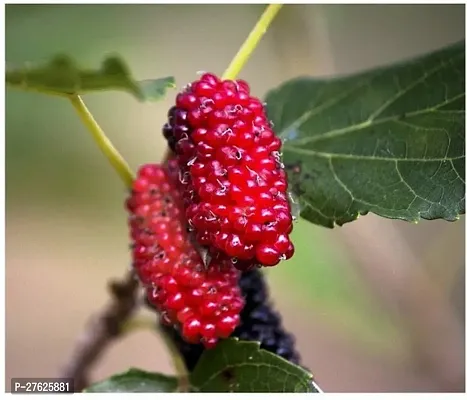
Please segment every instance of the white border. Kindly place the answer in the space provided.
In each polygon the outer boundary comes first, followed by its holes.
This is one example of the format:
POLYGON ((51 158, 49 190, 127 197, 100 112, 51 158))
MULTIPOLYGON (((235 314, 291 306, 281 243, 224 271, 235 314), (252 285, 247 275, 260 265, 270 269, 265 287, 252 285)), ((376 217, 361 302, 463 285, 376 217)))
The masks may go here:
MULTIPOLYGON (((0 392, 5 392, 5 365, 6 342, 5 335, 6 331, 5 322, 6 312, 5 314, 6 307, 5 303, 6 293, 5 242, 5 215, 6 211, 5 206, 5 141, 6 135, 4 134, 1 141, 0 160, 1 166, 3 166, 1 176, 0 195, 0 199, 2 206, 2 210, 0 214, 0 225, 2 229, 2 235, 0 248, 0 252, 2 256, 2 263, 1 261, 3 276, 2 295, 0 298, 1 323, 0 331, 2 347, 1 348, 1 358, 2 362, 0 368, 1 379, 0 380, 0 392)), ((2 132, 5 132, 5 81, 3 77, 5 73, 4 68, 5 70, 5 38, 3 37, 0 43, 0 55, 2 62, 1 70, 2 72, 2 78, 0 81, 0 90, 2 93, 1 103, 0 124, 2 132)), ((5 7, 3 4, 0 8, 0 25, 3 36, 5 32, 5 7)))
MULTIPOLYGON (((50 1, 46 2, 38 1, 15 1, 1 2, 5 4, 42 4, 46 5, 53 4, 120 4, 130 4, 134 5, 145 4, 157 4, 161 5, 166 4, 228 4, 265 4, 269 3, 294 4, 334 4, 338 5, 343 4, 378 4, 378 2, 372 1, 361 1, 357 2, 349 1, 339 1, 335 0, 331 1, 305 1, 301 0, 293 1, 272 1, 268 2, 255 0, 253 1, 232 1, 228 2, 218 1, 205 1, 199 2, 190 0, 186 1, 169 1, 157 2, 149 0, 140 0, 134 3, 127 1, 118 0, 116 1, 95 1, 86 0, 82 1, 50 1)), ((441 1, 385 1, 380 4, 402 4, 418 5, 435 4, 442 5, 445 3, 441 1)), ((455 4, 465 4, 465 1, 449 1, 446 5, 455 4)))
MULTIPOLYGON (((95 396, 112 399, 133 397, 154 399, 156 395, 160 399, 168 398, 175 399, 187 398, 203 400, 207 398, 217 399, 231 397, 248 400, 253 399, 265 399, 271 396, 304 398, 309 394, 260 394, 256 393, 238 394, 224 393, 220 394, 198 393, 183 394, 179 393, 169 394, 124 394, 112 393, 110 394, 96 394, 95 396)), ((0 252, 3 258, 2 267, 4 280, 0 308, 1 312, 0 333, 2 341, 4 345, 1 349, 1 357, 3 361, 0 365, 0 393, 5 393, 5 281, 5 169, 4 167, 1 176, 1 193, 0 198, 3 208, 1 215, 2 237, 0 252)), ((348 394, 332 394, 326 392, 322 395, 335 399, 345 396, 345 398, 359 400, 363 397, 367 397, 391 400, 396 396, 403 399, 414 398, 431 398, 435 399, 442 398, 465 398, 465 394, 459 393, 454 394, 442 393, 427 393, 423 394, 411 393, 365 394, 356 393, 348 394)), ((92 1, 69 2, 65 1, 50 1, 46 3, 33 1, 9 1, 7 4, 133 4, 125 1, 100 2, 92 1)), ((5 72, 5 29, 5 1, 0 8, 0 23, 3 38, 0 43, 0 54, 2 61, 1 70, 3 76, 5 72)), ((5 86, 4 79, 0 79, 0 88, 3 94, 0 121, 3 133, 5 133, 5 86)), ((284 1, 280 3, 305 4, 315 3, 324 4, 354 4, 354 2, 344 1, 326 1, 316 2, 294 1, 289 2, 284 1)), ((439 1, 388 1, 383 4, 444 4, 439 1)), ((175 3, 192 4, 200 4, 199 2, 189 1, 180 2, 178 1, 157 3, 152 1, 138 1, 138 4, 171 4, 175 3)), ((2 140, 0 152, 1 164, 5 166, 5 140, 2 140)), ((262 1, 236 1, 225 4, 266 4, 262 1)), ((13 395, 8 392, 7 396, 13 396, 17 399, 31 399, 31 395, 13 395)), ((64 398, 69 400, 69 395, 49 395, 54 399, 64 398)), ((359 4, 376 4, 372 1, 360 1, 359 4)), ((457 1, 450 1, 449 4, 465 4, 465 2, 457 1)), ((88 396, 85 393, 74 394, 74 397, 88 396)), ((206 1, 201 4, 220 3, 215 1, 206 1)), ((43 394, 41 398, 50 398, 43 394)), ((270 3, 278 3, 274 1, 270 3)))
MULTIPOLYGON (((221 400, 225 399, 248 400, 266 400, 271 398, 311 400, 309 396, 314 394, 304 393, 230 393, 158 393, 140 394, 134 393, 130 394, 118 393, 104 393, 92 394, 80 393, 78 394, 73 394, 73 399, 78 398, 84 398, 84 396, 92 396, 107 399, 125 399, 132 398, 141 399, 184 400, 188 399, 197 400, 221 400)), ((465 399, 465 393, 453 393, 449 394, 443 393, 384 393, 380 394, 372 393, 328 393, 319 395, 327 397, 329 399, 339 400, 344 398, 348 400, 376 399, 381 400, 394 400, 394 398, 406 400, 421 399, 419 398, 432 400, 443 399, 465 399)), ((39 395, 41 399, 70 399, 70 395, 39 395)), ((14 399, 23 400, 31 400, 31 395, 14 395, 10 394, 14 399)))

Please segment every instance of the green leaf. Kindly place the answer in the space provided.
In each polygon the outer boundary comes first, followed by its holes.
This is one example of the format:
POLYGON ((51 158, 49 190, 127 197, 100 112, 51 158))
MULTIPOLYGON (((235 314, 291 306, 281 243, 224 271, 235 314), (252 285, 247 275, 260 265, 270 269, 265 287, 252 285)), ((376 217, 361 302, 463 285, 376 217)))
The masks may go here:
POLYGON ((17 68, 6 68, 6 84, 12 87, 24 90, 36 91, 58 95, 86 94, 90 92, 112 90, 120 90, 128 92, 141 101, 157 101, 164 97, 168 88, 175 88, 175 81, 173 77, 141 81, 134 80, 126 64, 118 56, 107 57, 103 62, 100 69, 86 69, 79 67, 73 59, 65 55, 57 55, 49 62, 43 65, 30 65, 17 68))
POLYGON ((204 352, 191 375, 191 385, 201 392, 310 392, 315 391, 312 386, 312 375, 304 369, 292 364, 276 355, 259 348, 259 343, 242 341, 235 339, 228 339, 219 343, 214 349, 204 352))
POLYGON ((332 79, 299 78, 287 82, 266 95, 268 112, 276 131, 285 142, 283 148, 283 159, 288 171, 291 188, 299 197, 302 217, 314 223, 329 227, 346 223, 370 212, 389 218, 416 222, 421 218, 454 221, 465 211, 465 47, 463 42, 401 64, 373 70, 354 75, 332 79))
POLYGON ((157 373, 153 373, 133 368, 130 368, 127 372, 117 375, 115 375, 107 379, 92 385, 83 391, 86 392, 110 392, 114 393, 118 392, 123 393, 132 393, 137 392, 150 393, 160 393, 175 392, 178 386, 178 382, 177 378, 157 373))

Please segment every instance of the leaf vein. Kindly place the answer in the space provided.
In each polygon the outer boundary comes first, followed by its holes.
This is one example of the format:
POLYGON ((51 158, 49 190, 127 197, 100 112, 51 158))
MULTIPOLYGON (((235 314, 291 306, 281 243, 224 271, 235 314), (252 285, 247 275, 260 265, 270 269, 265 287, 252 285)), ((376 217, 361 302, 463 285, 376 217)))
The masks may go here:
POLYGON ((463 177, 462 179, 462 177, 457 170, 454 165, 453 160, 450 160, 450 161, 452 168, 456 174, 463 184, 465 184, 466 183, 464 179, 463 177))
MULTIPOLYGON (((330 166, 333 174, 335 178, 338 183, 351 197, 353 201, 356 201, 366 206, 379 208, 379 206, 377 205, 355 197, 350 190, 342 181, 338 176, 335 170, 331 161, 330 159, 330 166)), ((346 214, 349 209, 350 207, 349 206, 345 212, 346 214)), ((415 192, 414 195, 416 195, 415 192)))
MULTIPOLYGON (((395 160, 395 168, 401 180, 401 184, 402 182, 407 188, 415 197, 420 199, 430 204, 430 208, 434 205, 438 205, 446 209, 446 207, 440 203, 441 199, 438 202, 434 202, 417 194, 415 190, 412 187, 405 179, 401 173, 398 166, 398 160, 395 160)), ((442 198, 443 194, 442 194, 441 198, 442 198)))
POLYGON ((304 201, 308 207, 317 212, 318 214, 327 219, 331 220, 335 219, 331 216, 329 216, 325 214, 318 208, 314 206, 311 202, 306 199, 304 199, 304 201))
POLYGON ((288 131, 292 129, 297 129, 309 118, 319 113, 324 111, 337 104, 343 100, 357 90, 369 83, 373 79, 373 75, 364 79, 363 79, 358 82, 348 90, 343 92, 342 94, 336 97, 331 99, 327 102, 326 102, 315 108, 310 109, 288 126, 281 131, 278 135, 281 138, 283 138, 284 134, 288 131))
POLYGON ((406 159, 386 157, 376 156, 356 155, 340 153, 331 153, 309 149, 298 148, 294 146, 286 146, 285 150, 300 154, 311 156, 315 156, 324 158, 347 159, 352 160, 356 160, 383 161, 387 161, 392 162, 396 161, 403 162, 443 162, 451 160, 464 159, 465 155, 448 158, 433 158, 429 159, 419 158, 406 158, 406 159))
MULTIPOLYGON (((342 128, 335 129, 321 134, 299 139, 293 141, 294 144, 305 145, 325 139, 329 139, 366 128, 382 124, 399 120, 402 116, 396 115, 371 121, 367 120, 342 128)), ((441 103, 434 108, 428 108, 415 111, 409 112, 404 115, 404 118, 409 118, 426 114, 430 114, 430 116, 436 116, 437 113, 444 114, 436 108, 444 106, 466 95, 465 93, 461 93, 442 103, 441 103)), ((284 131, 278 136, 281 136, 286 132, 284 131)))
POLYGON ((404 88, 398 93, 391 98, 386 101, 383 105, 372 114, 368 117, 367 121, 371 122, 392 104, 397 100, 405 95, 421 83, 425 82, 427 78, 428 78, 435 73, 448 66, 449 64, 460 55, 456 55, 445 61, 441 60, 440 64, 428 71, 425 71, 423 75, 418 79, 414 81, 409 85, 404 88))

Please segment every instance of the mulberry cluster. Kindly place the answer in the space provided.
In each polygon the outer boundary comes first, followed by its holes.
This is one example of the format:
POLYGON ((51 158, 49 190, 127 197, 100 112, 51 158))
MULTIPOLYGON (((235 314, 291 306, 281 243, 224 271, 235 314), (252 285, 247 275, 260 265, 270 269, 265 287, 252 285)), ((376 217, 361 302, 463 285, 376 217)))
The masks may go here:
POLYGON ((258 266, 273 266, 293 256, 294 248, 289 236, 292 230, 292 216, 287 191, 287 179, 280 157, 281 141, 273 131, 262 103, 258 98, 251 96, 248 84, 241 80, 222 80, 209 72, 186 87, 176 98, 176 105, 170 109, 163 133, 179 162, 180 169, 179 180, 183 189, 184 206, 187 220, 196 235, 197 242, 208 249, 213 261, 233 260, 237 269, 248 270, 258 266))
MULTIPOLYGON (((266 283, 262 274, 259 270, 250 271, 242 273, 239 283, 242 293, 245 299, 245 305, 241 313, 241 323, 236 329, 231 336, 238 337, 243 340, 259 341, 262 348, 276 354, 293 363, 300 364, 300 358, 298 353, 295 348, 295 342, 293 336, 284 330, 280 317, 274 310, 268 300, 268 291, 266 283)), ((168 327, 164 327, 166 331, 173 339, 184 359, 188 370, 193 370, 197 363, 203 351, 203 346, 188 343, 182 338, 178 332, 168 327)))
POLYGON ((181 193, 174 175, 178 176, 177 162, 171 161, 167 169, 157 165, 145 165, 140 168, 132 189, 131 196, 127 199, 126 206, 130 214, 129 222, 133 244, 133 266, 146 290, 148 300, 159 312, 163 323, 177 328, 185 341, 191 343, 201 343, 206 347, 213 347, 219 339, 230 336, 240 321, 239 314, 244 304, 238 284, 239 273, 230 260, 217 261, 212 263, 206 268, 187 232, 185 216, 183 211, 181 193))

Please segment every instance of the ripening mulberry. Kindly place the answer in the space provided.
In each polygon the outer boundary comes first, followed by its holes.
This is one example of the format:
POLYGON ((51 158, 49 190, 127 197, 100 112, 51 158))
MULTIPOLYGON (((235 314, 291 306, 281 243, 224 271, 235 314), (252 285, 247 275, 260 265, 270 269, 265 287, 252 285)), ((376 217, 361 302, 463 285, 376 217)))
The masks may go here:
POLYGON ((134 182, 131 195, 127 201, 126 206, 130 214, 129 222, 133 244, 133 266, 146 290, 147 299, 160 313, 162 323, 177 327, 186 342, 193 343, 201 343, 206 347, 213 347, 219 338, 229 337, 239 322, 239 314, 243 306, 243 300, 238 285, 239 273, 230 261, 212 262, 207 269, 188 235, 180 191, 172 174, 178 175, 178 165, 172 161, 167 168, 156 165, 144 165, 139 169, 137 178, 134 182))
POLYGON ((177 156, 180 168, 179 180, 183 189, 187 221, 195 233, 197 242, 208 248, 213 260, 233 259, 238 269, 247 270, 257 266, 273 266, 293 256, 294 248, 289 236, 292 230, 292 217, 287 191, 287 177, 280 159, 281 141, 274 133, 262 103, 258 98, 251 96, 248 84, 243 81, 220 80, 216 75, 206 73, 198 80, 187 86, 176 98, 176 105, 169 110, 168 121, 163 128, 163 133, 171 148, 177 156))
MULTIPOLYGON (((262 273, 258 270, 251 271, 242 273, 239 284, 242 294, 245 299, 245 305, 240 315, 241 319, 241 323, 231 335, 247 341, 259 341, 260 347, 277 355, 297 365, 300 363, 300 357, 296 349, 294 337, 288 332, 283 327, 280 316, 274 309, 269 300, 269 295, 266 283, 262 273)), ((203 351, 203 346, 194 344, 188 343, 182 338, 178 332, 169 327, 163 328, 173 340, 184 360, 188 370, 192 371, 196 365, 203 351)))

